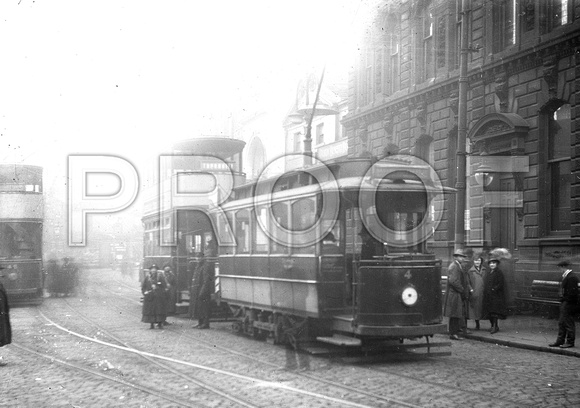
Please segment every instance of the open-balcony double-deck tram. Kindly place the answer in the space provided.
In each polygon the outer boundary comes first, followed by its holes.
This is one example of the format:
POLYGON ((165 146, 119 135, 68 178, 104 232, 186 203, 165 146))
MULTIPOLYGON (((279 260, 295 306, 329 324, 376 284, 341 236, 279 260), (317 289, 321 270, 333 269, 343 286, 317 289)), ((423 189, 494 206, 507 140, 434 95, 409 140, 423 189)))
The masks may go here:
MULTIPOLYGON (((304 344, 314 341, 351 348, 370 349, 392 343, 402 348, 404 340, 426 338, 426 343, 410 342, 413 347, 432 346, 428 338, 447 330, 443 323, 440 291, 441 263, 427 248, 427 243, 437 226, 442 210, 445 191, 432 168, 425 163, 411 156, 392 156, 378 161, 366 158, 351 158, 324 164, 320 163, 272 177, 245 183, 241 160, 243 142, 220 138, 204 138, 181 143, 178 153, 185 156, 170 158, 169 167, 160 166, 161 178, 174 179, 173 186, 193 194, 174 195, 164 208, 150 209, 143 219, 145 227, 145 253, 144 266, 170 264, 177 273, 179 290, 178 302, 189 301, 188 290, 195 267, 208 240, 218 240, 219 252, 216 264, 216 289, 214 301, 232 311, 235 330, 260 338, 270 338, 276 343, 304 344), (194 192, 205 189, 222 195, 204 204, 194 192), (164 246, 160 244, 165 235, 173 242, 164 246)), ((167 198, 153 196, 151 202, 163 203, 167 198)), ((161 196, 164 188, 162 183, 155 187, 161 196)))

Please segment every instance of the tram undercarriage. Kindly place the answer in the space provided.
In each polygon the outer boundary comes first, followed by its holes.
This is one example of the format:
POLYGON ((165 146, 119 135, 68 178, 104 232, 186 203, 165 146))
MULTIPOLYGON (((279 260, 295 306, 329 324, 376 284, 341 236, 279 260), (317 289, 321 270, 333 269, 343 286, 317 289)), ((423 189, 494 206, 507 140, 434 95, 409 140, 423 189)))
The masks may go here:
POLYGON ((369 357, 389 353, 400 353, 430 356, 439 356, 452 355, 448 349, 452 343, 448 341, 439 341, 433 335, 446 333, 447 329, 444 324, 439 324, 415 326, 400 326, 360 327, 356 329, 339 331, 335 330, 337 320, 344 329, 344 321, 353 320, 352 315, 343 315, 325 319, 317 319, 270 311, 259 310, 246 307, 230 306, 233 316, 232 328, 234 332, 252 337, 257 340, 266 341, 279 345, 283 345, 312 354, 323 355, 340 355, 354 357, 369 357))

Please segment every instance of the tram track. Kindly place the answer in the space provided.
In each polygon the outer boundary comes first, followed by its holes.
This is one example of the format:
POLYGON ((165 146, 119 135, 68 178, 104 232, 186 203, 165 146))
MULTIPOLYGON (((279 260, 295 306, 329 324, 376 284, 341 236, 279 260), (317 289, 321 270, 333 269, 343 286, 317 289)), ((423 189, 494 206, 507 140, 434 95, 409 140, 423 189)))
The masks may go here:
POLYGON ((493 393, 485 392, 480 392, 473 389, 469 389, 454 385, 446 384, 441 381, 435 381, 427 379, 424 377, 418 378, 420 377, 398 373, 392 373, 386 369, 382 369, 371 367, 366 368, 373 373, 379 373, 391 375, 401 378, 417 381, 419 381, 424 384, 428 384, 434 387, 437 387, 443 390, 447 390, 456 392, 459 391, 469 395, 473 397, 477 396, 481 397, 481 400, 492 400, 498 403, 508 403, 518 407, 534 407, 538 405, 531 403, 526 403, 503 397, 496 397, 493 393))
POLYGON ((166 393, 151 389, 150 385, 145 386, 121 379, 114 376, 105 374, 99 371, 89 369, 78 364, 71 363, 42 352, 35 351, 18 343, 13 343, 12 345, 22 352, 30 354, 60 365, 89 375, 95 377, 101 378, 139 391, 151 395, 164 401, 176 404, 180 406, 187 407, 196 408, 200 407, 200 402, 198 401, 194 404, 191 402, 178 399, 166 393))
MULTIPOLYGON (((478 396, 483 400, 492 400, 498 403, 526 407, 535 405, 504 397, 496 397, 492 394, 474 391, 457 385, 446 384, 441 381, 433 381, 423 377, 390 372, 386 369, 378 369, 374 367, 366 367, 374 373, 380 373, 384 378, 384 382, 391 383, 395 382, 389 376, 426 385, 442 390, 441 394, 457 393, 465 395, 478 396)), ((297 377, 307 380, 311 383, 323 384, 342 393, 355 393, 383 404, 411 407, 422 406, 394 398, 386 397, 369 392, 362 391, 354 381, 351 385, 323 378, 318 372, 314 375, 307 372, 291 372, 293 378, 297 377)), ((278 364, 226 348, 193 335, 186 332, 170 326, 166 331, 178 333, 181 338, 209 349, 222 352, 237 358, 242 358, 278 371, 282 367, 278 364)), ((140 305, 140 302, 123 294, 106 287, 99 287, 111 295, 106 296, 108 306, 112 306, 120 311, 124 311, 125 316, 133 316, 140 318, 139 314, 132 312, 130 307, 117 306, 118 302, 113 299, 140 305)), ((469 366, 469 371, 480 371, 480 367, 471 368, 469 363, 458 367, 466 370, 469 366)), ((115 282, 120 286, 135 290, 127 285, 115 282)), ((456 364, 448 361, 443 361, 445 365, 456 364)), ((518 375, 516 372, 507 375, 518 375)), ((317 390, 323 387, 318 385, 317 390)))
MULTIPOLYGON (((226 376, 251 383, 251 387, 274 388, 284 392, 294 393, 320 400, 333 406, 356 407, 376 407, 375 403, 369 405, 318 393, 272 381, 240 374, 230 371, 217 369, 210 367, 156 354, 146 352, 135 349, 118 337, 99 325, 84 316, 70 305, 67 300, 63 300, 70 311, 76 312, 79 317, 88 324, 94 325, 98 333, 114 340, 121 345, 89 337, 66 328, 53 321, 41 312, 40 315, 51 325, 71 335, 76 336, 86 341, 91 341, 102 345, 137 354, 146 359, 148 363, 168 371, 186 381, 193 382, 198 386, 227 399, 231 400, 240 406, 247 407, 254 407, 267 406, 253 404, 243 400, 237 400, 219 390, 188 375, 156 360, 161 360, 173 364, 226 376)), ((376 402, 388 403, 392 406, 417 407, 416 405, 410 404, 390 398, 385 398, 369 393, 363 393, 355 389, 342 386, 342 390, 371 398, 376 402)), ((256 359, 252 359, 261 364, 266 364, 273 368, 279 368, 279 366, 256 359)), ((216 350, 216 346, 208 345, 208 349, 216 350)), ((338 384, 326 381, 328 385, 336 386, 338 384)), ((315 380, 316 376, 303 376, 315 380)), ((221 350, 232 354, 229 350, 222 348, 221 350)), ((196 340, 192 336, 190 340, 196 340)))
MULTIPOLYGON (((384 370, 371 367, 367 367, 369 370, 410 380, 428 384, 440 388, 463 393, 470 395, 479 395, 483 400, 491 399, 498 402, 513 404, 516 406, 525 407, 536 406, 532 403, 527 403, 504 397, 496 397, 488 393, 473 391, 475 390, 450 385, 437 381, 426 380, 425 377, 406 375, 399 373, 394 373, 384 370)), ((450 362, 443 358, 442 364, 449 365, 454 365, 456 369, 468 370, 473 372, 472 376, 477 376, 481 369, 487 369, 494 372, 505 375, 515 375, 519 376, 521 372, 513 373, 506 373, 505 370, 499 370, 489 366, 481 367, 479 366, 473 368, 471 363, 465 359, 461 359, 462 363, 450 362)), ((310 375, 305 372, 295 373, 297 375, 331 386, 350 391, 360 392, 358 388, 348 386, 324 379, 319 376, 310 375)), ((224 348, 222 351, 238 355, 249 361, 253 361, 261 364, 270 365, 275 368, 277 366, 269 362, 229 350, 224 348)), ((193 341, 200 342, 205 342, 203 340, 187 334, 181 333, 181 336, 184 336, 193 341)), ((213 343, 207 343, 206 346, 215 349, 221 349, 213 343)), ((377 396, 369 393, 366 395, 377 399, 377 396)), ((538 377, 526 376, 537 381, 538 377)), ((386 402, 395 402, 390 400, 386 400, 386 402)), ((126 297, 116 294, 119 296, 128 299, 126 297)), ((408 406, 415 406, 412 403, 408 406)), ((552 382, 556 383, 556 379, 552 382)))
POLYGON ((201 389, 205 390, 220 397, 236 404, 236 406, 251 408, 259 408, 260 406, 236 397, 222 391, 218 388, 184 373, 170 366, 159 361, 159 360, 188 366, 193 368, 202 369, 207 368, 198 365, 176 360, 137 349, 123 339, 116 335, 106 328, 90 319, 73 307, 67 299, 63 298, 61 303, 65 304, 68 310, 76 314, 85 324, 94 329, 99 337, 110 339, 106 341, 93 336, 82 334, 61 325, 57 323, 45 315, 41 309, 38 315, 52 326, 68 334, 86 341, 92 342, 102 346, 116 349, 127 353, 131 353, 143 359, 149 364, 166 371, 184 380, 188 383, 194 384, 201 389))
MULTIPOLYGON (((310 375, 307 373, 302 372, 295 374, 333 387, 337 387, 350 392, 361 392, 360 389, 353 387, 346 386, 345 384, 337 384, 336 382, 327 380, 318 376, 310 375)), ((469 394, 470 395, 474 394, 473 390, 463 389, 459 387, 450 386, 432 381, 428 381, 426 382, 432 385, 438 387, 469 394)), ((224 348, 222 351, 238 355, 249 361, 252 361, 276 367, 276 365, 263 360, 232 351, 224 348)), ((378 370, 370 368, 371 370, 401 377, 406 379, 426 383, 425 379, 413 376, 390 373, 384 370, 378 370)), ((524 407, 533 405, 523 403, 504 398, 491 397, 496 401, 506 402, 524 407)), ((181 335, 197 342, 204 342, 204 341, 196 337, 181 333, 181 335)), ((220 349, 220 347, 214 344, 207 343, 206 346, 215 349, 220 349)), ((475 395, 480 395, 484 398, 490 398, 489 394, 480 393, 475 395)), ((366 393, 367 396, 377 398, 378 396, 368 393, 366 393)), ((395 402, 389 399, 385 399, 386 402, 395 402)), ((462 368, 469 367, 468 363, 462 368)), ((409 404, 409 406, 415 406, 417 405, 409 404)), ((478 368, 473 370, 480 370, 478 368)))

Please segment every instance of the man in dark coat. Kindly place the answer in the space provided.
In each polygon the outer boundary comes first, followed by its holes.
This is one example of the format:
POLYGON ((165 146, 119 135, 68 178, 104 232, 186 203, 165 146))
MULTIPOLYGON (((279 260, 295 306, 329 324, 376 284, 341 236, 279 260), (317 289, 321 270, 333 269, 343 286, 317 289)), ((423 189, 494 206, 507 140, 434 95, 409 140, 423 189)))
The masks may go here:
POLYGON ((460 340, 458 334, 463 328, 465 324, 465 303, 467 299, 466 289, 469 287, 465 281, 464 264, 467 260, 467 255, 460 249, 453 252, 454 259, 448 268, 448 275, 444 307, 444 316, 449 317, 449 323, 448 327, 450 339, 455 340, 460 340))
POLYGON ((215 257, 217 254, 217 248, 212 239, 206 246, 204 250, 204 257, 200 262, 195 272, 192 283, 192 291, 194 295, 194 299, 189 300, 194 302, 193 317, 198 319, 198 324, 193 328, 204 329, 209 329, 211 310, 211 295, 215 288, 215 257))
POLYGON ((556 342, 549 345, 551 347, 556 347, 565 348, 574 347, 575 339, 575 327, 574 316, 578 307, 578 298, 579 294, 578 285, 579 279, 572 271, 570 262, 566 261, 561 261, 558 265, 562 274, 560 304, 560 311, 558 324, 559 328, 556 342))
MULTIPOLYGON (((0 347, 4 346, 11 343, 11 339, 12 335, 9 314, 9 307, 7 294, 5 288, 0 281, 0 347)), ((2 357, 0 355, 0 366, 6 365, 6 363, 2 361, 2 357)), ((0 267, 1 270, 5 268, 0 267)))
POLYGON ((382 255, 382 249, 379 242, 373 237, 367 229, 363 226, 359 232, 362 242, 360 258, 362 260, 373 260, 374 256, 378 256, 382 255))

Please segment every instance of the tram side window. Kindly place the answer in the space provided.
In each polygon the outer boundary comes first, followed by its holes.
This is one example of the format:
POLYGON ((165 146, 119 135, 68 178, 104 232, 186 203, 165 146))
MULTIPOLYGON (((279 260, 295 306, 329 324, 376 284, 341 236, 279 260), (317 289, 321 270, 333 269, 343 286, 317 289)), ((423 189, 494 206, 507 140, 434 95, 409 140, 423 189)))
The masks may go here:
POLYGON ((235 218, 235 234, 237 245, 236 254, 248 254, 250 251, 250 214, 249 210, 241 210, 236 213, 235 218))
POLYGON ((274 235, 271 241, 271 252, 275 254, 285 254, 289 253, 289 247, 280 243, 281 242, 289 242, 289 234, 283 230, 290 230, 289 206, 287 202, 282 202, 273 204, 272 209, 272 214, 278 226, 270 229, 274 235))
POLYGON ((202 243, 202 239, 201 235, 197 234, 186 234, 185 237, 185 245, 187 249, 188 256, 200 256, 203 252, 202 243))
POLYGON ((41 257, 41 227, 39 223, 0 223, 0 258, 32 259, 41 257))
MULTIPOLYGON (((291 229, 295 235, 305 231, 314 226, 317 220, 317 214, 316 197, 310 197, 294 201, 291 206, 292 210, 291 229)), ((315 245, 311 245, 304 247, 294 247, 292 252, 300 254, 314 254, 315 245)))
POLYGON ((254 214, 257 216, 253 220, 252 227, 254 240, 253 245, 253 253, 267 253, 269 241, 267 236, 263 229, 263 225, 268 230, 268 225, 267 208, 264 206, 260 206, 254 214), (257 221, 259 216, 260 222, 257 221))
MULTIPOLYGON (((233 223, 234 214, 231 212, 226 212, 225 217, 218 217, 218 236, 223 237, 229 237, 232 233, 231 228, 234 224, 233 223)), ((229 254, 227 255, 233 254, 233 247, 227 245, 220 248, 220 254, 229 254)))

